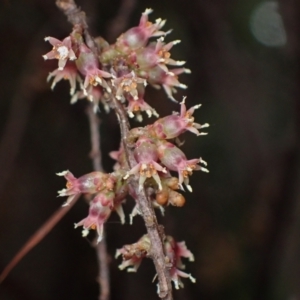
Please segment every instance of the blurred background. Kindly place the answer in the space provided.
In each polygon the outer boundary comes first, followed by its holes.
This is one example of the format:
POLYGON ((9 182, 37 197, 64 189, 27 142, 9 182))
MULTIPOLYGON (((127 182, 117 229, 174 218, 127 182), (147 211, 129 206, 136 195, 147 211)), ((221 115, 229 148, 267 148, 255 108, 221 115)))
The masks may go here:
MULTIPOLYGON (((300 175, 299 171, 300 97, 300 2, 295 0, 266 1, 254 0, 172 0, 83 0, 77 2, 87 13, 91 31, 94 36, 100 35, 111 42, 125 29, 138 24, 141 13, 148 7, 154 8, 151 20, 161 17, 168 20, 165 29, 174 29, 166 41, 179 39, 183 42, 172 49, 172 58, 186 61, 193 74, 181 77, 181 81, 189 86, 189 90, 177 92, 177 100, 186 94, 188 107, 202 102, 202 106, 195 114, 198 123, 211 123, 208 137, 197 137, 188 133, 184 135, 185 142, 183 148, 188 158, 202 157, 208 161, 210 173, 195 172, 191 180, 194 192, 185 194, 187 201, 183 208, 168 207, 165 218, 158 217, 168 233, 180 241, 184 240, 196 259, 194 263, 186 263, 186 268, 197 280, 196 285, 183 278, 185 288, 175 292, 175 299, 202 299, 223 300, 278 299, 300 300, 300 175)), ((46 80, 47 74, 55 68, 57 62, 43 61, 42 56, 51 49, 42 39, 46 36, 54 36, 61 39, 69 34, 71 27, 52 0, 2 0, 0 6, 0 117, 0 269, 2 270, 26 241, 65 200, 55 197, 66 182, 54 174, 69 168, 77 177, 91 171, 89 125, 86 113, 87 102, 82 100, 72 107, 69 103, 69 87, 67 82, 59 83, 53 92, 46 80)), ((0 299, 11 300, 97 299, 98 292, 96 255, 91 245, 92 237, 82 238, 80 229, 74 230, 73 225, 87 215, 88 205, 81 199, 41 243, 27 255, 0 286, 0 299)), ((136 241, 145 231, 142 219, 136 216, 133 225, 122 225, 114 213, 106 225, 111 277, 111 300, 157 299, 156 286, 152 281, 155 272, 151 260, 144 260, 136 275, 118 269, 119 260, 114 259, 115 249, 136 241)), ((119 129, 115 115, 102 113, 98 115, 101 119, 102 150, 105 169, 110 173, 113 163, 107 153, 119 147, 119 129)), ((162 117, 179 108, 163 94, 149 87, 145 97, 162 117)), ((125 206, 127 216, 134 205, 130 199, 125 206)))

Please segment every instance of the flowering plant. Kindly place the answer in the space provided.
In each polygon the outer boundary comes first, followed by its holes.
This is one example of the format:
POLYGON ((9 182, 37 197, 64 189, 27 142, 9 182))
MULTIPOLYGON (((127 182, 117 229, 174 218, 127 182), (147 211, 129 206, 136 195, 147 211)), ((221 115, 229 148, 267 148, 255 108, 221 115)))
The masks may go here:
POLYGON ((156 110, 147 103, 144 96, 148 85, 164 89, 168 98, 178 103, 174 96, 177 88, 187 88, 178 79, 179 74, 190 73, 189 69, 183 67, 185 61, 177 61, 171 58, 171 48, 181 41, 177 40, 166 43, 165 38, 170 31, 163 31, 166 20, 158 19, 153 23, 148 20, 152 9, 147 9, 142 14, 139 24, 119 36, 114 44, 110 44, 102 38, 92 38, 89 34, 84 14, 76 6, 74 1, 56 1, 58 5, 68 17, 73 26, 72 32, 62 40, 51 37, 44 38, 52 45, 52 50, 43 56, 44 60, 58 59, 58 68, 49 74, 48 80, 52 80, 51 89, 64 78, 70 82, 71 103, 86 98, 93 105, 93 113, 97 114, 102 106, 108 112, 114 110, 119 120, 122 138, 119 150, 109 153, 116 162, 112 173, 106 173, 100 164, 95 164, 95 171, 76 178, 69 170, 56 174, 66 179, 66 187, 58 192, 59 197, 68 197, 63 206, 68 207, 82 194, 88 195, 89 209, 87 217, 75 224, 75 228, 82 227, 82 235, 87 236, 90 230, 97 230, 97 243, 104 243, 104 225, 113 211, 117 211, 122 223, 126 222, 122 206, 130 196, 136 203, 129 219, 132 225, 134 216, 142 215, 148 232, 133 244, 124 246, 117 250, 116 257, 121 256, 123 260, 119 267, 121 270, 126 269, 130 272, 136 272, 143 258, 148 257, 153 258, 158 278, 158 296, 163 299, 172 299, 171 281, 177 289, 184 286, 180 278, 188 278, 195 283, 195 279, 191 275, 182 271, 184 267, 181 260, 183 257, 193 261, 194 257, 183 242, 177 242, 173 237, 165 234, 162 226, 158 225, 154 209, 158 208, 162 213, 168 205, 180 207, 185 204, 185 198, 181 193, 185 188, 192 193, 189 177, 197 170, 208 172, 206 162, 200 157, 189 160, 180 148, 178 138, 188 130, 198 136, 207 134, 201 130, 208 127, 207 123, 202 125, 194 122, 193 112, 201 106, 197 105, 187 109, 184 98, 180 103, 180 112, 175 112, 168 116, 160 118, 156 110), (128 117, 141 121, 145 113, 149 118, 153 116, 157 118, 153 123, 144 127, 137 127, 130 129, 128 117))

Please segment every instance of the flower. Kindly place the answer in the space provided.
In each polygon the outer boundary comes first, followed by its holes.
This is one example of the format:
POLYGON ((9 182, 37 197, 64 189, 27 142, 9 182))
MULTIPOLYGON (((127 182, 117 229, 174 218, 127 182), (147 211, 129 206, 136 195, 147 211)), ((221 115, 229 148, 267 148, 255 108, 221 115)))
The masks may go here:
MULTIPOLYGON (((103 91, 102 87, 98 86, 89 86, 86 91, 82 90, 75 93, 71 99, 71 104, 72 104, 76 103, 78 99, 82 99, 85 98, 92 102, 93 102, 93 111, 96 113, 99 109, 99 104, 103 98, 103 91)), ((109 109, 109 108, 105 102, 104 105, 105 110, 109 109)))
POLYGON ((151 245, 150 240, 147 234, 146 234, 139 239, 139 241, 133 244, 124 246, 120 249, 117 249, 115 257, 116 258, 122 255, 123 261, 119 266, 119 269, 123 270, 124 269, 128 267, 127 271, 130 272, 136 272, 140 265, 143 258, 147 256, 151 245))
POLYGON ((173 95, 176 91, 176 87, 184 89, 188 87, 184 84, 180 83, 177 76, 183 73, 190 73, 192 72, 188 69, 184 68, 179 68, 173 69, 169 71, 163 70, 160 66, 156 66, 156 67, 150 69, 146 71, 140 71, 139 74, 142 77, 146 77, 149 83, 158 89, 161 84, 164 89, 168 97, 175 102, 178 102, 174 99, 173 95))
POLYGON ((202 158, 196 159, 188 160, 183 152, 173 144, 162 140, 157 142, 157 146, 158 156, 163 165, 165 165, 169 170, 173 171, 177 171, 179 176, 179 184, 184 183, 190 192, 193 190, 189 184, 189 177, 193 172, 195 170, 200 170, 206 172, 210 172, 206 168, 199 166, 198 163, 201 163, 206 166, 207 164, 202 158))
POLYGON ((208 123, 201 125, 197 123, 194 123, 194 119, 193 115, 194 111, 202 105, 196 105, 192 107, 188 110, 186 110, 185 101, 184 97, 181 103, 181 109, 180 114, 175 114, 158 119, 153 125, 148 126, 149 130, 151 131, 153 136, 162 139, 172 139, 177 137, 186 131, 189 131, 196 134, 197 136, 202 135, 208 134, 203 132, 199 133, 198 129, 209 127, 208 123))
POLYGON ((145 111, 147 114, 149 118, 153 115, 156 117, 160 117, 159 116, 155 109, 153 108, 144 101, 144 99, 140 98, 136 100, 134 100, 130 98, 128 98, 128 105, 126 110, 130 118, 133 118, 136 113, 137 115, 138 121, 142 121, 142 117, 140 113, 141 111, 145 111))
POLYGON ((87 88, 90 86, 95 86, 100 85, 106 89, 110 94, 111 90, 107 82, 102 78, 111 78, 112 76, 111 74, 100 69, 99 68, 99 60, 91 50, 83 43, 79 46, 79 55, 76 61, 76 65, 81 74, 85 77, 83 85, 83 91, 86 96, 87 94, 87 88))
POLYGON ((66 80, 70 80, 69 81, 71 87, 70 91, 70 95, 72 95, 75 93, 76 85, 76 80, 81 81, 80 77, 78 76, 77 69, 75 65, 70 63, 71 64, 66 64, 66 65, 63 69, 59 69, 59 68, 48 74, 47 81, 48 81, 53 77, 54 77, 52 82, 51 89, 55 89, 53 88, 55 87, 57 82, 61 81, 62 79, 66 80))
POLYGON ((169 51, 172 47, 180 42, 180 40, 176 40, 168 43, 168 44, 163 43, 164 39, 165 38, 161 37, 157 41, 156 43, 152 43, 148 46, 137 51, 136 59, 138 66, 142 69, 147 69, 152 68, 158 66, 167 72, 169 71, 166 65, 172 65, 181 66, 186 62, 182 61, 176 61, 171 59, 171 55, 169 51))
POLYGON ((157 19, 154 24, 148 21, 148 15, 154 10, 150 9, 146 9, 144 13, 142 14, 139 25, 130 29, 124 33, 118 38, 116 43, 118 50, 124 53, 128 53, 132 50, 145 46, 149 39, 149 38, 154 37, 165 35, 171 31, 165 32, 160 30, 164 25, 166 21, 161 19, 157 19))
POLYGON ((99 192, 105 189, 112 190, 114 186, 115 182, 115 178, 109 174, 105 174, 101 172, 93 172, 82 176, 78 178, 74 177, 74 176, 71 172, 67 170, 56 174, 59 176, 63 176, 67 179, 66 189, 61 189, 63 190, 58 191, 58 197, 69 196, 66 202, 63 206, 67 206, 74 199, 75 195, 83 193, 89 193, 91 194, 99 192))
POLYGON ((166 255, 170 261, 171 267, 170 271, 171 279, 174 283, 176 289, 178 289, 184 285, 179 277, 188 278, 194 283, 196 281, 194 277, 191 276, 191 274, 188 274, 178 269, 179 268, 185 269, 184 268, 186 267, 182 264, 181 260, 181 256, 182 257, 188 258, 190 261, 194 261, 194 257, 192 253, 188 250, 184 242, 177 243, 173 237, 169 236, 167 236, 164 242, 164 248, 166 255))
POLYGON ((78 226, 83 226, 82 236, 87 236, 90 229, 96 229, 98 234, 97 242, 100 242, 102 240, 103 232, 103 225, 109 217, 112 211, 113 206, 113 202, 115 194, 111 191, 105 190, 96 195, 95 198, 91 201, 89 211, 88 217, 85 218, 76 224, 75 223, 75 228, 80 227, 78 226))
POLYGON ((72 44, 70 36, 68 36, 62 41, 52 37, 47 37, 46 36, 45 41, 49 41, 49 42, 53 47, 53 49, 49 52, 47 54, 43 55, 44 60, 51 59, 58 59, 59 63, 58 61, 59 70, 63 70, 66 64, 68 59, 72 60, 76 60, 76 56, 72 48, 72 44))
POLYGON ((158 154, 156 148, 156 146, 152 140, 148 138, 144 137, 140 137, 136 143, 136 147, 134 151, 134 156, 137 162, 137 163, 126 175, 123 179, 127 179, 131 175, 138 174, 139 178, 139 190, 143 190, 143 185, 146 179, 152 177, 156 182, 160 191, 162 188, 160 178, 156 171, 166 173, 166 170, 160 165, 156 162, 158 159, 158 154))
POLYGON ((116 87, 116 98, 119 100, 123 100, 127 95, 135 100, 138 100, 138 89, 143 89, 143 87, 138 87, 141 86, 146 86, 146 80, 142 78, 136 76, 135 72, 133 71, 121 77, 116 78, 112 80, 112 85, 116 87))
MULTIPOLYGON (((193 282, 197 281, 191 275, 179 270, 179 268, 184 269, 184 266, 181 261, 181 257, 187 258, 191 261, 193 261, 194 257, 192 253, 188 250, 184 242, 177 243, 174 238, 170 236, 165 236, 163 243, 164 251, 166 255, 166 261, 170 269, 170 273, 171 279, 174 283, 176 289, 183 287, 183 283, 179 277, 188 278, 193 282)), ((148 234, 146 234, 139 239, 136 243, 129 245, 124 245, 121 249, 117 249, 115 257, 122 256, 123 262, 119 265, 119 269, 123 270, 128 267, 127 272, 136 272, 140 265, 143 258, 148 257, 151 247, 151 243, 148 234)))

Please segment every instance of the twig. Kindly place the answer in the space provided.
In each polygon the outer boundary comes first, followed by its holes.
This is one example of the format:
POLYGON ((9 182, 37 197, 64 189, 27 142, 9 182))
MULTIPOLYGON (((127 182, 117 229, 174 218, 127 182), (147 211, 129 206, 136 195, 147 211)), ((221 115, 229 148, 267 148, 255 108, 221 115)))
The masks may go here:
MULTIPOLYGON (((107 247, 105 235, 104 231, 103 237, 100 243, 94 243, 95 248, 98 260, 99 268, 99 277, 100 291, 99 300, 108 300, 110 297, 110 282, 109 265, 107 251, 107 247)), ((94 113, 92 104, 90 104, 88 108, 87 113, 89 119, 91 139, 91 151, 90 155, 93 162, 93 166, 95 171, 103 171, 101 152, 101 148, 100 144, 101 142, 99 128, 99 120, 96 114, 94 113)))
POLYGON ((55 226, 63 217, 73 206, 77 201, 79 197, 79 195, 77 195, 69 205, 64 207, 61 207, 46 221, 33 235, 19 251, 10 262, 3 271, 0 276, 0 283, 4 280, 14 267, 20 262, 23 257, 43 239, 55 226))
MULTIPOLYGON (((151 242, 152 247, 151 252, 151 256, 154 262, 157 273, 158 273, 160 297, 164 299, 172 299, 172 287, 168 268, 165 261, 162 243, 163 227, 158 225, 155 213, 151 203, 148 198, 145 191, 139 192, 137 180, 130 182, 138 196, 139 194, 139 204, 151 242)), ((116 17, 110 23, 108 27, 108 36, 114 39, 119 35, 124 28, 126 23, 128 23, 128 19, 136 3, 136 0, 123 0, 116 17)), ((127 116, 122 105, 115 99, 113 99, 115 110, 119 120, 121 131, 121 136, 129 168, 131 169, 136 163, 133 153, 131 149, 131 145, 128 145, 127 140, 130 127, 127 116)))
POLYGON ((94 40, 90 34, 88 30, 88 24, 87 26, 86 16, 85 12, 80 9, 76 4, 74 0, 56 0, 56 4, 60 10, 61 9, 63 13, 67 16, 69 22, 74 26, 78 26, 83 29, 84 33, 84 36, 87 44, 94 53, 97 54, 97 48, 95 43, 94 40))
POLYGON ((93 167, 95 171, 99 171, 103 172, 104 170, 102 164, 101 149, 101 145, 100 147, 101 142, 99 130, 99 119, 93 110, 93 106, 94 105, 90 104, 87 110, 87 113, 89 121, 91 138, 91 149, 90 156, 93 162, 93 167))
MULTIPOLYGON (((159 297, 165 300, 173 300, 172 291, 171 280, 168 267, 163 249, 162 240, 163 230, 158 224, 157 219, 152 204, 148 198, 144 189, 140 192, 137 180, 132 180, 130 183, 138 196, 138 201, 151 243, 151 251, 150 255, 155 265, 159 283, 159 297)), ((129 168, 133 167, 136 163, 131 146, 128 142, 129 124, 127 116, 122 105, 115 97, 113 100, 114 108, 120 123, 121 133, 121 137, 126 155, 129 168)))

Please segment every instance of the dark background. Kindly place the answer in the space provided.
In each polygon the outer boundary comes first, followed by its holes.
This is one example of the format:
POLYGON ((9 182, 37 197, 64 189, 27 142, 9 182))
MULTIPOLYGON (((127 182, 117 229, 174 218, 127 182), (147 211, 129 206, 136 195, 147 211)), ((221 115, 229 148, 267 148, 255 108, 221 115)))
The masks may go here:
MULTIPOLYGON (((252 0, 178 0, 124 1, 126 5, 133 6, 125 29, 137 24, 141 13, 148 7, 155 9, 150 20, 160 17, 168 19, 165 29, 174 28, 167 41, 181 39, 182 43, 172 49, 174 59, 185 60, 193 73, 180 79, 190 87, 187 91, 178 91, 177 100, 187 94, 187 105, 204 104, 195 114, 198 122, 211 124, 208 137, 197 137, 187 132, 183 148, 188 158, 202 157, 208 161, 210 173, 196 172, 190 180, 195 192, 186 194, 187 202, 183 208, 168 207, 165 218, 160 218, 167 231, 179 241, 184 239, 197 260, 193 263, 187 263, 187 271, 198 279, 195 285, 184 279, 185 289, 175 292, 175 299, 246 299, 300 299, 300 194, 299 154, 300 110, 299 68, 300 48, 300 3, 295 0, 281 0, 263 8, 264 1, 252 0)), ((87 101, 80 101, 74 106, 69 106, 69 88, 67 82, 59 83, 52 93, 46 80, 47 74, 56 67, 56 62, 44 62, 41 56, 51 49, 42 39, 49 35, 61 39, 69 34, 71 27, 52 0, 2 0, 0 7, 0 263, 1 270, 26 241, 64 201, 55 194, 66 182, 54 174, 69 168, 77 177, 91 171, 89 126, 85 112, 87 101)), ((89 239, 82 239, 80 229, 73 230, 73 224, 86 216, 88 207, 84 201, 80 201, 40 244, 22 260, 0 287, 0 300, 12 300, 97 299, 98 292, 96 256, 89 239)), ((145 231, 141 218, 137 216, 133 224, 121 226, 114 213, 106 225, 111 275, 112 299, 156 299, 156 286, 151 282, 155 272, 151 261, 144 261, 136 275, 117 270, 120 261, 113 258, 116 248, 136 241, 145 231)), ((92 35, 102 35, 112 43, 122 27, 122 20, 114 21, 122 2, 115 0, 86 0, 78 2, 87 13, 92 35)), ((101 127, 103 159, 106 170, 111 171, 113 161, 108 156, 108 152, 118 148, 119 130, 115 115, 101 113, 101 127)), ((148 88, 146 99, 163 116, 179 108, 161 92, 148 88)), ((133 202, 127 200, 126 213, 130 212, 133 202)))

